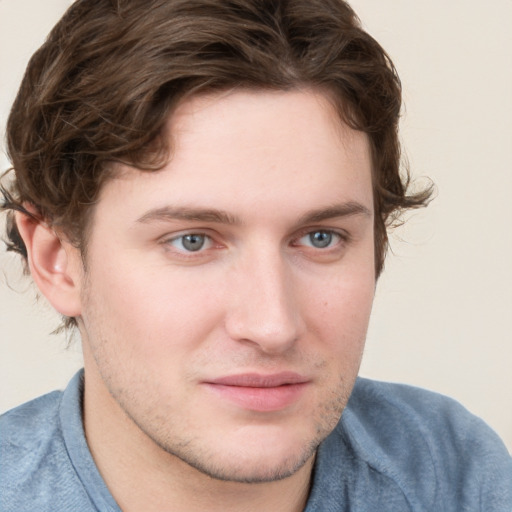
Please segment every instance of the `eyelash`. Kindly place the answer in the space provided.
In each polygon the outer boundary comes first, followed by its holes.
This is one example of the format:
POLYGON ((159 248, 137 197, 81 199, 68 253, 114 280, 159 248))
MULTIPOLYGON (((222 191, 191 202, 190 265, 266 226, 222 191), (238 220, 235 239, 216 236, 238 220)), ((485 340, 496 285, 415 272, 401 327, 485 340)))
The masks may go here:
MULTIPOLYGON (((305 247, 321 253, 327 253, 337 249, 341 245, 346 243, 351 239, 346 232, 342 232, 330 229, 316 229, 308 229, 299 233, 299 235, 293 239, 291 245, 294 247, 305 247), (324 247, 316 247, 309 245, 297 243, 306 237, 310 237, 320 233, 329 237, 328 245, 324 247)), ((171 238, 164 239, 162 243, 176 254, 184 258, 189 258, 204 256, 204 253, 215 246, 215 242, 213 237, 201 231, 194 231, 180 234, 171 238), (183 246, 184 241, 186 237, 194 237, 192 236, 204 237, 204 243, 199 247, 197 251, 189 250, 183 246), (174 246, 177 241, 181 246, 181 249, 174 246)), ((220 244, 218 247, 222 247, 220 244)))
POLYGON ((184 258, 191 258, 200 256, 204 256, 205 251, 212 248, 215 244, 213 237, 203 232, 195 232, 183 233, 171 238, 167 238, 163 240, 163 245, 175 254, 184 258), (201 237, 205 239, 202 245, 195 251, 189 250, 183 245, 186 237, 201 237), (181 248, 174 245, 175 243, 180 245, 181 248))
MULTIPOLYGON (((348 234, 329 229, 314 229, 312 230, 308 230, 302 233, 299 237, 294 239, 299 241, 309 236, 311 242, 314 242, 311 238, 313 235, 318 234, 326 235, 330 238, 327 246, 321 247, 307 246, 313 249, 326 252, 333 249, 334 249, 341 244, 348 241, 348 234), (332 240, 335 243, 331 244, 332 240)), ((301 244, 299 244, 292 244, 297 246, 301 244)))

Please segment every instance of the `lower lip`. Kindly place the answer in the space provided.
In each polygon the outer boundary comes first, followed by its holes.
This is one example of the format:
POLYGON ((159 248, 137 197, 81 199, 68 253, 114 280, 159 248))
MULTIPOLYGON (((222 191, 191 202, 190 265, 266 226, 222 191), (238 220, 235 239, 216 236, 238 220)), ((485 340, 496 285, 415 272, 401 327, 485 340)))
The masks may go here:
POLYGON ((296 402, 305 390, 307 383, 302 383, 292 384, 274 387, 257 387, 235 386, 207 383, 206 385, 214 392, 223 398, 245 409, 260 412, 269 412, 282 410, 296 402))

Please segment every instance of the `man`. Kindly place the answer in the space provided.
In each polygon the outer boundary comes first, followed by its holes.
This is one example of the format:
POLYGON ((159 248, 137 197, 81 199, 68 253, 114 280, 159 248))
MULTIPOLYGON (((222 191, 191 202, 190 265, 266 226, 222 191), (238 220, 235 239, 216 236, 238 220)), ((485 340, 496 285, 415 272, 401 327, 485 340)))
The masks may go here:
POLYGON ((31 61, 8 122, 8 145, 16 179, 4 192, 10 248, 22 254, 41 292, 63 317, 66 326, 80 329, 85 367, 62 393, 51 393, 2 416, 1 510, 155 510, 390 511, 413 510, 509 510, 512 506, 512 461, 501 441, 481 422, 450 400, 412 388, 357 379, 377 276, 384 265, 387 226, 397 211, 425 205, 431 192, 409 193, 399 174, 398 118, 401 104, 399 80, 384 50, 362 29, 349 6, 340 0, 237 1, 202 0, 80 0, 72 6, 31 61))

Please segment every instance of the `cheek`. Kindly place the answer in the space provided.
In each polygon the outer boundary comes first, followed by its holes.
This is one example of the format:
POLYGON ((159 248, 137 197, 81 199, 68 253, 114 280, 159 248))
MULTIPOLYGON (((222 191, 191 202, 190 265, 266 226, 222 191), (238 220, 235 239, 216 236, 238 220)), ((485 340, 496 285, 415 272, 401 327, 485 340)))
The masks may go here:
POLYGON ((206 282, 193 278, 188 272, 174 272, 168 267, 162 266, 156 267, 143 262, 128 261, 120 259, 113 265, 94 265, 95 272, 90 275, 88 289, 94 292, 87 293, 84 320, 89 327, 96 331, 95 337, 107 340, 112 344, 122 343, 123 349, 130 344, 133 351, 144 353, 144 357, 161 357, 160 348, 172 345, 173 350, 179 350, 181 344, 191 348, 211 329, 219 315, 219 306, 213 287, 206 282))
POLYGON ((354 271, 334 277, 322 287, 308 287, 307 306, 303 308, 308 314, 307 322, 311 330, 315 331, 318 338, 322 339, 334 360, 349 367, 359 361, 362 354, 371 312, 374 294, 375 282, 371 271, 359 273, 354 271))

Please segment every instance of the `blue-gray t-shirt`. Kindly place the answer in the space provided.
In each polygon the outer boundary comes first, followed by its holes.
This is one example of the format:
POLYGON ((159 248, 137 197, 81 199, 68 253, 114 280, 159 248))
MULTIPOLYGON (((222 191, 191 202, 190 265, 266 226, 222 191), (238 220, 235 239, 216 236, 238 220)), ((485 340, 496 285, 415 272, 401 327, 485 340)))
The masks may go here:
MULTIPOLYGON (((512 458, 499 438, 481 421, 451 399, 409 386, 385 383, 359 378, 340 422, 318 450, 306 512, 400 512, 404 511, 425 512, 512 512, 512 458)), ((13 409, 0 417, 0 512, 80 512, 84 511, 119 512, 119 508, 98 472, 85 440, 81 411, 84 373, 80 372, 72 379, 65 392, 53 392, 13 409)))

